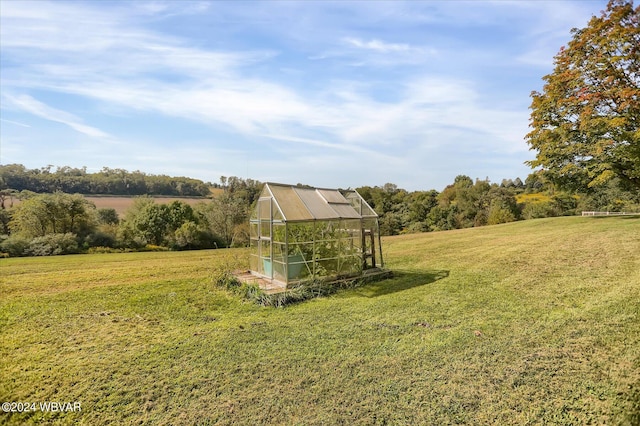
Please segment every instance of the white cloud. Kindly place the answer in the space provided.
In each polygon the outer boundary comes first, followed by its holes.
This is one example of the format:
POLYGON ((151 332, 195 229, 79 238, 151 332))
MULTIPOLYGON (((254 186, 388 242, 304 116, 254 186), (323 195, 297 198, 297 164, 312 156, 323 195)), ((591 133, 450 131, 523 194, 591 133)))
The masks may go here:
POLYGON ((357 48, 366 49, 375 51, 383 53, 394 52, 406 52, 414 49, 407 44, 388 43, 375 39, 369 41, 365 41, 355 38, 345 38, 344 41, 348 44, 357 48))
POLYGON ((4 119, 0 118, 0 121, 12 124, 23 127, 28 128, 32 127, 31 126, 23 123, 11 120, 4 119))
MULTIPOLYGON (((512 108, 513 89, 508 86, 498 88, 506 101, 496 102, 486 88, 487 68, 521 70, 524 64, 545 65, 545 52, 583 18, 554 18, 553 25, 545 26, 544 20, 559 10, 585 9, 582 5, 566 7, 553 2, 469 2, 452 6, 444 2, 375 2, 362 7, 360 3, 256 3, 254 8, 243 8, 231 3, 191 3, 129 2, 103 7, 101 2, 4 2, 0 37, 3 59, 1 78, 3 92, 10 93, 12 107, 67 126, 90 137, 135 140, 120 126, 103 130, 86 124, 78 108, 70 107, 79 99, 106 114, 116 123, 118 117, 139 114, 159 129, 205 123, 211 131, 210 144, 216 145, 220 132, 231 139, 230 144, 251 140, 252 148, 270 150, 286 145, 280 165, 287 170, 287 162, 312 161, 324 165, 334 164, 337 171, 363 173, 365 165, 355 164, 352 158, 394 173, 380 182, 394 181, 393 176, 406 176, 424 165, 436 169, 457 156, 456 150, 520 155, 527 150, 522 138, 527 131, 527 108, 512 108), (501 30, 517 21, 518 35, 515 40, 495 38, 478 45, 473 37, 501 30), (200 17, 200 32, 163 25, 188 22, 185 15, 200 17)), ((299 165, 289 168, 300 174, 322 173, 299 165)), ((222 162, 215 167, 230 175, 230 163, 222 162)), ((157 144, 173 144, 160 135, 157 144)), ((201 147, 203 153, 215 152, 209 147, 201 147)))
POLYGON ((3 97, 13 106, 29 113, 48 120, 64 124, 76 131, 91 137, 100 138, 106 138, 110 136, 101 130, 91 126, 85 125, 80 118, 70 113, 57 109, 51 107, 35 99, 28 95, 13 96, 4 94, 3 97))

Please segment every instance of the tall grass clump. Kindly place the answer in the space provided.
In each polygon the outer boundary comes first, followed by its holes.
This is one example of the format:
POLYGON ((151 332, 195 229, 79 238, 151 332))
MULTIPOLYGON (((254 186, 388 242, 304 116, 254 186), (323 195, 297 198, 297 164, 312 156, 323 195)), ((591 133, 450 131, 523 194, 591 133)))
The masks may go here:
POLYGON ((349 277, 336 280, 321 279, 317 278, 300 282, 289 287, 283 291, 273 293, 265 291, 256 284, 241 282, 231 270, 222 266, 218 266, 213 273, 212 278, 216 287, 223 289, 246 300, 261 306, 278 308, 315 298, 328 296, 344 289, 352 289, 379 279, 383 279, 391 276, 390 270, 380 275, 349 277))

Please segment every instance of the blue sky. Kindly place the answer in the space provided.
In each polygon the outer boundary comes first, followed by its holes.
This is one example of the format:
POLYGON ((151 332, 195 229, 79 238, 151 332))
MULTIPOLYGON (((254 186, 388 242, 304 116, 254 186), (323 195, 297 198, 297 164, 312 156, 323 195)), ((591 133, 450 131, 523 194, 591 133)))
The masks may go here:
POLYGON ((542 89, 542 77, 553 70, 553 57, 570 39, 571 27, 585 27, 590 17, 606 8, 606 1, 393 1, 319 2, 57 1, 26 1, 0 0, 0 164, 20 163, 30 168, 66 165, 96 171, 106 167, 192 177, 216 183, 221 175, 287 183, 343 188, 392 183, 409 190, 442 189, 459 174, 499 182, 504 178, 526 177, 531 171, 523 162, 534 157, 523 138, 528 131, 530 91, 542 89))

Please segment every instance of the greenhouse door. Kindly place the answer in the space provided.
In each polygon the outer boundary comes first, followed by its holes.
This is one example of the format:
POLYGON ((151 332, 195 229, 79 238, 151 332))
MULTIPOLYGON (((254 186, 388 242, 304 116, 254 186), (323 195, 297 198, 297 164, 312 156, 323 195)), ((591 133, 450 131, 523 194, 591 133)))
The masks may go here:
POLYGON ((259 243, 259 254, 263 274, 273 280, 273 259, 272 236, 272 205, 271 198, 260 198, 258 201, 258 214, 260 226, 259 243))
POLYGON ((364 229, 362 234, 363 260, 363 269, 376 268, 375 247, 375 236, 373 231, 369 229, 364 229))

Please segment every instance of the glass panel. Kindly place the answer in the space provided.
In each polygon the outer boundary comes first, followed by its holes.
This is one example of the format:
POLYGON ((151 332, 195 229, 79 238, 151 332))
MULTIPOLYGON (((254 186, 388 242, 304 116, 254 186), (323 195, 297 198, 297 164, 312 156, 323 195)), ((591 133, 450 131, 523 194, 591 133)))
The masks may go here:
POLYGON ((363 220, 363 228, 369 230, 373 230, 377 231, 377 219, 375 218, 368 218, 363 220))
POLYGON ((375 212, 359 194, 355 191, 349 191, 345 196, 353 207, 361 216, 366 217, 377 217, 377 214, 375 212))
POLYGON ((251 223, 250 224, 250 238, 252 238, 253 239, 258 237, 258 223, 253 222, 251 223))
POLYGON ((354 234, 353 239, 354 249, 358 251, 359 252, 361 252, 362 242, 362 234, 359 232, 358 232, 354 234))
POLYGON ((361 212, 361 207, 360 198, 356 192, 354 191, 350 191, 346 193, 345 192, 345 197, 356 211, 359 213, 361 212))
POLYGON ((273 231, 272 240, 275 241, 284 243, 286 240, 286 228, 285 224, 276 224, 274 223, 273 227, 273 231))
POLYGON ((258 202, 259 217, 262 219, 271 220, 271 199, 269 198, 261 198, 258 202))
POLYGON ((323 277, 337 275, 337 259, 323 259, 317 261, 316 276, 323 277))
POLYGON ((360 199, 361 205, 361 212, 360 212, 363 217, 378 217, 377 213, 368 205, 364 199, 360 199))
POLYGON ((285 273, 285 264, 282 259, 283 258, 278 259, 274 258, 273 267, 273 279, 284 282, 288 282, 287 281, 285 273))
POLYGON ((362 265, 362 261, 360 255, 352 255, 345 259, 341 269, 340 273, 346 274, 350 274, 357 273, 361 272, 362 265))
POLYGON ((261 266, 262 268, 261 273, 269 277, 272 277, 273 268, 271 258, 271 242, 267 240, 260 240, 260 246, 261 266))
POLYGON ((307 242, 313 242, 315 235, 315 224, 312 222, 305 223, 290 223, 287 225, 288 239, 288 243, 307 242))
POLYGON ((319 194, 314 189, 300 188, 294 188, 294 190, 297 195, 302 201, 307 208, 313 218, 318 219, 329 219, 337 217, 335 212, 319 194))
POLYGON ((310 267, 301 254, 289 255, 287 259, 288 265, 288 276, 289 280, 300 279, 310 275, 310 267))
POLYGON ((284 218, 274 201, 273 208, 273 220, 276 221, 284 221, 284 218))
POLYGON ((289 247, 289 256, 299 256, 301 261, 306 262, 311 262, 314 258, 314 243, 297 243, 291 244, 290 242, 289 247))
POLYGON ((261 236, 267 238, 271 238, 271 223, 268 221, 261 221, 260 224, 261 236))
POLYGON ((298 195, 294 192, 293 187, 289 186, 275 185, 270 185, 270 188, 282 210, 282 212, 288 221, 303 220, 308 220, 313 219, 313 217, 298 195))
POLYGON ((328 203, 349 204, 348 200, 337 190, 317 189, 317 191, 328 203))
POLYGON ((250 256, 249 260, 250 264, 250 270, 255 272, 262 273, 263 273, 262 266, 262 262, 261 264, 260 259, 257 253, 252 253, 250 256))
POLYGON ((273 256, 275 260, 277 258, 282 260, 284 257, 285 253, 285 244, 283 243, 278 243, 274 242, 272 246, 273 248, 273 256))
POLYGON ((361 225, 361 221, 359 220, 345 220, 345 228, 354 231, 359 231, 361 225))
POLYGON ((255 272, 262 273, 260 258, 260 242, 256 239, 250 239, 250 270, 255 272))
POLYGON ((346 218, 360 218, 360 214, 349 204, 330 204, 330 207, 335 211, 335 217, 346 218))

